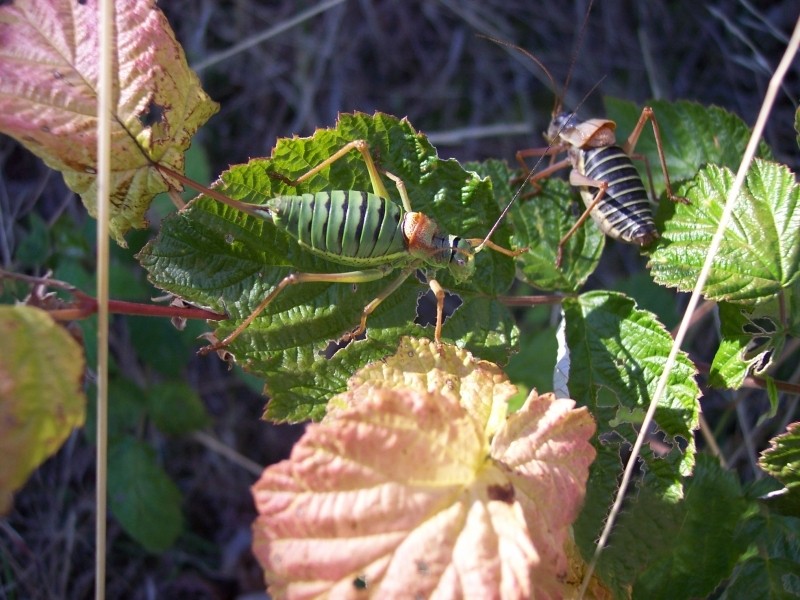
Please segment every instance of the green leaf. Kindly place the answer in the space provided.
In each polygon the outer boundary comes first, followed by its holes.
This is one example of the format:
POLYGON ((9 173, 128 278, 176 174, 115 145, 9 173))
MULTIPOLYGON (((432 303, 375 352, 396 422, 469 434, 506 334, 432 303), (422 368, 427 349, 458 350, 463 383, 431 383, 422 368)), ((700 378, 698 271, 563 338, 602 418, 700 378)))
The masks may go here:
MULTIPOLYGON (((333 354, 329 343, 357 326, 364 306, 386 289, 398 274, 397 270, 382 280, 362 284, 311 283, 287 287, 229 348, 244 369, 267 378, 266 392, 273 398, 266 413, 271 419, 292 421, 322 417, 328 397, 340 391, 353 370, 395 349, 400 336, 433 337, 433 327, 414 326, 418 296, 429 288, 412 275, 369 316, 365 340, 355 342, 333 354)), ((257 203, 276 196, 338 189, 372 191, 364 160, 357 151, 351 152, 299 186, 290 187, 285 179, 296 179, 354 139, 366 139, 380 168, 404 179, 414 209, 434 218, 444 231, 470 238, 483 237, 499 215, 489 180, 463 170, 455 160, 439 160, 433 147, 406 122, 387 115, 342 115, 335 129, 318 130, 312 138, 280 139, 271 159, 258 159, 223 173, 221 191, 236 199, 257 203)), ((285 276, 293 272, 322 273, 349 271, 354 269, 312 254, 270 221, 251 218, 216 201, 200 197, 177 214, 163 220, 160 236, 141 251, 139 259, 154 284, 196 304, 229 313, 230 318, 214 332, 219 339, 231 332, 285 276)), ((476 273, 472 280, 458 284, 443 270, 435 276, 447 290, 457 294, 464 302, 444 324, 443 338, 464 347, 484 359, 504 363, 518 336, 509 311, 494 298, 509 287, 515 274, 512 259, 488 250, 476 256, 476 273)), ((493 241, 507 247, 509 230, 502 227, 493 241)), ((385 180, 390 197, 399 204, 396 186, 385 180)))
MULTIPOLYGON (((774 300, 777 293, 788 286, 797 278, 800 259, 800 238, 796 235, 800 225, 800 213, 797 209, 800 191, 793 174, 783 166, 755 159, 738 199, 731 222, 725 233, 703 293, 709 299, 753 304, 774 300)), ((695 284, 723 210, 724 203, 734 178, 733 173, 712 165, 700 172, 694 180, 682 187, 679 193, 691 200, 689 205, 674 205, 674 214, 665 224, 664 230, 650 261, 653 275, 657 282, 689 292, 695 284)))
POLYGON ((185 434, 202 428, 210 424, 210 419, 200 398, 192 388, 183 382, 165 382, 148 388, 147 393, 148 412, 159 429, 165 433, 175 435, 185 434))
POLYGON ((770 405, 770 409, 769 412, 762 414, 758 422, 758 426, 765 421, 775 417, 779 408, 779 392, 774 378, 764 373, 763 377, 766 384, 766 390, 770 405))
POLYGON ((108 488, 110 509, 127 533, 150 552, 162 552, 173 544, 183 529, 181 506, 182 497, 176 485, 158 464, 153 449, 147 445, 127 437, 122 441, 111 446, 108 461, 108 488))
POLYGON ((795 121, 794 126, 795 130, 798 134, 797 139, 798 146, 800 147, 800 108, 799 106, 796 110, 795 115, 795 121))
MULTIPOLYGON (((616 445, 596 444, 597 456, 591 467, 583 509, 574 526, 576 541, 584 557, 592 556, 599 535, 600 527, 606 520, 612 500, 618 489, 619 474, 624 467, 620 459, 619 449, 616 445)), ((646 553, 628 551, 625 546, 619 547, 616 541, 614 545, 606 547, 600 558, 598 565, 598 573, 606 584, 616 591, 618 598, 629 585, 646 562, 646 553)), ((652 538, 647 535, 651 527, 655 529, 654 534, 660 530, 660 518, 671 516, 671 511, 666 511, 661 506, 661 510, 653 511, 651 519, 641 519, 644 529, 640 544, 645 543, 652 538)), ((615 536, 634 534, 638 530, 617 524, 615 536), (630 530, 634 533, 622 533, 630 530)), ((627 519, 624 511, 618 518, 627 519)), ((630 494, 638 493, 638 489, 633 489, 630 494)))
MULTIPOLYGON (((739 530, 753 504, 745 500, 735 476, 723 470, 712 457, 700 454, 697 458, 696 468, 692 476, 681 478, 680 484, 668 489, 661 487, 658 474, 647 472, 629 492, 608 543, 598 565, 598 572, 617 593, 627 595, 634 584, 634 597, 645 598, 672 597, 705 597, 726 577, 745 551, 750 537, 742 535, 739 530)), ((619 450, 603 443, 600 448, 590 482, 583 515, 575 525, 576 539, 581 540, 584 555, 592 551, 597 532, 587 527, 588 523, 597 521, 597 515, 606 516, 608 503, 597 490, 605 487, 605 494, 615 493, 617 479, 607 476, 617 468, 621 468, 619 450)))
POLYGON ((765 377, 773 363, 783 360, 782 354, 787 341, 800 335, 800 280, 795 280, 786 288, 782 289, 772 298, 754 306, 721 302, 719 306, 721 342, 713 361, 709 381, 713 386, 737 389, 751 370, 758 376, 765 377))
POLYGON ((74 429, 84 423, 86 411, 86 400, 82 390, 84 367, 82 348, 63 326, 57 323, 45 312, 37 308, 22 306, 0 306, 0 336, 4 340, 0 357, 0 453, 4 459, 0 463, 0 515, 10 508, 12 495, 38 466, 57 451, 74 429))
MULTIPOLYGON (((711 164, 728 167, 735 170, 739 164, 750 135, 750 129, 739 117, 718 107, 709 107, 686 101, 672 102, 653 100, 647 103, 653 110, 658 121, 664 153, 672 183, 693 178, 701 167, 711 164)), ((630 102, 609 97, 605 99, 607 117, 617 122, 617 135, 620 142, 632 132, 641 113, 641 108, 630 102)), ((650 165, 655 188, 659 196, 664 190, 664 181, 651 125, 647 123, 634 150, 635 154, 646 156, 650 165)), ((645 182, 647 182, 647 173, 643 161, 635 161, 645 182)), ((763 157, 771 157, 767 145, 761 144, 758 154, 763 157)))
MULTIPOLYGON (((590 219, 570 237, 564 249, 561 267, 556 267, 555 263, 559 242, 573 226, 583 209, 584 205, 577 190, 561 179, 549 177, 540 183, 542 191, 530 197, 520 197, 516 199, 509 214, 514 230, 513 247, 528 247, 530 251, 517 257, 518 271, 524 280, 537 288, 548 291, 574 291, 580 288, 597 266, 603 249, 605 236, 590 219)), ((510 186, 509 181, 518 173, 511 171, 505 162, 490 160, 477 167, 480 174, 491 175, 496 197, 502 206, 507 205, 519 190, 510 186)), ((524 188, 525 194, 530 192, 530 186, 524 188)))
POLYGON ((739 389, 752 368, 760 374, 768 369, 774 355, 779 355, 785 341, 787 334, 771 314, 761 318, 740 305, 721 301, 718 306, 721 340, 710 369, 709 378, 710 385, 720 388, 739 389))
POLYGON ((781 559, 764 559, 760 557, 753 557, 745 562, 738 568, 724 593, 718 597, 722 600, 734 600, 744 598, 759 598, 781 600, 788 600, 797 598, 800 590, 800 576, 798 576, 798 559, 793 560, 781 559))
POLYGON ((795 422, 788 426, 786 433, 777 436, 771 440, 769 448, 763 452, 759 460, 759 466, 783 483, 787 487, 797 490, 800 486, 800 423, 795 422))
MULTIPOLYGON (((619 293, 593 292, 564 300, 564 313, 567 354, 559 360, 559 370, 568 374, 568 395, 590 409, 598 424, 598 458, 591 470, 586 507, 595 506, 596 510, 585 510, 576 526, 576 538, 584 551, 594 543, 613 499, 621 467, 619 457, 634 441, 661 374, 672 344, 672 338, 652 313, 637 308, 634 301, 619 293)), ((644 484, 654 496, 648 503, 662 507, 653 511, 668 518, 667 506, 680 496, 683 477, 689 475, 694 464, 695 452, 692 432, 698 426, 699 390, 694 380, 695 370, 685 353, 679 353, 677 361, 669 377, 666 392, 656 410, 655 421, 661 431, 658 438, 672 449, 657 457, 645 445, 641 457, 649 476, 644 484)), ((628 581, 637 567, 621 565, 624 575, 618 574, 622 581, 628 581)), ((640 519, 653 519, 652 515, 643 515, 630 522, 634 530, 641 531, 640 519)), ((640 560, 632 556, 629 560, 640 560)))
MULTIPOLYGON (((112 376, 109 381, 109 399, 107 426, 109 440, 111 444, 130 437, 133 433, 141 428, 147 413, 147 394, 137 385, 131 381, 118 376, 112 376)), ((96 387, 90 386, 90 397, 89 410, 84 434, 92 444, 96 444, 96 387)))
MULTIPOLYGON (((700 454, 693 476, 686 481, 686 494, 673 521, 669 526, 667 537, 659 536, 661 543, 657 557, 651 556, 650 566, 638 579, 634 587, 634 598, 675 598, 706 597, 716 588, 720 581, 727 577, 747 546, 747 541, 735 535, 748 507, 735 475, 725 471, 713 457, 700 454)), ((636 547, 626 546, 627 552, 636 552, 636 547)))
POLYGON ((797 566, 800 562, 800 518, 789 516, 785 516, 762 510, 757 512, 750 518, 741 522, 739 536, 750 545, 749 557, 738 565, 730 579, 726 589, 720 598, 730 599, 747 598, 773 598, 780 599, 797 598, 800 585, 797 566))
MULTIPOLYGON (((564 316, 566 323, 566 338, 569 350, 569 388, 571 397, 588 406, 597 417, 600 431, 614 431, 633 442, 636 432, 633 426, 639 423, 648 407, 672 344, 672 338, 653 314, 637 308, 635 302, 622 294, 597 291, 564 300, 564 316)), ((671 373, 666 390, 657 410, 655 419, 660 428, 673 439, 679 437, 689 440, 698 423, 698 404, 699 390, 694 380, 695 370, 687 355, 681 352, 671 373)), ((690 459, 684 466, 690 468, 692 463, 690 459)))

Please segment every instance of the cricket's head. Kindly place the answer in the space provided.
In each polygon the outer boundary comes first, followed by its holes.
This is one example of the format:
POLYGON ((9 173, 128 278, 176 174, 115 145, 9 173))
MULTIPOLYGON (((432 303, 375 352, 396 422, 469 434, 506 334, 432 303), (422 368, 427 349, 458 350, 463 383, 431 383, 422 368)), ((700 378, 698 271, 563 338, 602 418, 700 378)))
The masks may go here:
POLYGON ((444 234, 433 219, 419 212, 411 212, 404 215, 402 226, 409 254, 413 257, 420 259, 434 268, 447 268, 458 282, 466 281, 473 276, 475 271, 473 246, 469 240, 456 235, 444 234))
POLYGON ((451 273, 455 280, 459 283, 468 280, 473 277, 475 270, 474 253, 472 245, 469 241, 458 236, 449 235, 448 238, 448 246, 451 248, 448 266, 451 273))
POLYGON ((575 112, 561 112, 553 118, 545 135, 549 144, 555 144, 559 142, 566 143, 572 146, 582 149, 608 146, 615 144, 615 134, 616 122, 606 119, 589 119, 585 121, 580 121, 575 112))
POLYGON ((544 135, 546 140, 549 144, 553 144, 557 142, 560 137, 566 132, 575 127, 578 122, 577 113, 566 111, 555 113, 544 135))

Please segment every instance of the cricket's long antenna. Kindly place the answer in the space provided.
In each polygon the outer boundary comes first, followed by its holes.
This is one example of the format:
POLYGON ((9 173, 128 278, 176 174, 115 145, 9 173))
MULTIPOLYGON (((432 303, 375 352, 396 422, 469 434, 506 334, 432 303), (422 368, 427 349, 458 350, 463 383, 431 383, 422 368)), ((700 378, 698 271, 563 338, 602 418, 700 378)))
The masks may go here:
MULTIPOLYGON (((588 25, 589 16, 593 5, 594 0, 590 0, 589 4, 585 13, 583 22, 579 31, 579 36, 575 47, 571 56, 570 66, 560 95, 556 100, 560 100, 561 106, 558 107, 558 112, 560 112, 563 105, 570 81, 572 76, 579 52, 580 52, 588 25)), ((554 108, 554 117, 556 113, 554 108)))
POLYGON ((557 93, 558 88, 552 75, 543 63, 534 55, 530 52, 519 46, 506 41, 481 34, 477 35, 494 43, 511 49, 519 52, 524 55, 538 66, 544 73, 547 77, 550 83, 550 87, 556 97, 556 99, 553 111, 553 116, 555 116, 558 107, 562 102, 557 93))
MULTIPOLYGON (((553 119, 562 110, 564 99, 588 24, 589 16, 594 0, 590 0, 580 31, 578 41, 572 54, 570 66, 561 94, 557 93, 557 87, 551 74, 541 61, 530 52, 514 44, 483 35, 478 35, 497 44, 519 51, 540 67, 547 76, 551 84, 551 88, 555 96, 554 108, 552 114, 553 119)), ((475 249, 475 253, 480 252, 486 245, 507 214, 511 207, 521 194, 527 182, 550 151, 562 131, 571 123, 571 119, 565 122, 558 131, 557 135, 548 141, 547 147, 525 177, 522 183, 515 193, 483 240, 475 249)), ((575 113, 602 82, 605 76, 596 82, 574 109, 575 113)))
MULTIPOLYGON (((564 129, 571 125, 573 119, 569 119, 565 121, 551 141, 549 141, 546 149, 526 175, 523 181, 503 210, 498 218, 481 243, 475 249, 475 253, 479 252, 484 248, 507 214, 511 207, 519 197, 527 182, 534 173, 545 157, 549 155, 550 150, 564 129)), ((583 104, 602 82, 606 78, 604 76, 598 80, 581 100, 575 108, 575 114, 583 104)))

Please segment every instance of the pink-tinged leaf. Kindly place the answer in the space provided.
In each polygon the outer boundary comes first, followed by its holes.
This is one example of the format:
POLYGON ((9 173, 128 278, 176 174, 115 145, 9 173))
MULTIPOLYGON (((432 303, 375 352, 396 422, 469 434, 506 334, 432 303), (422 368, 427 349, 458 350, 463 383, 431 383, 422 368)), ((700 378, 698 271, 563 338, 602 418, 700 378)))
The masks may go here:
MULTIPOLYGON (((17 0, 0 5, 0 131, 16 138, 51 167, 61 171, 69 188, 80 194, 91 215, 96 215, 96 151, 98 63, 98 0, 17 0)), ((124 245, 123 235, 130 228, 145 226, 144 213, 155 194, 167 190, 162 177, 150 166, 153 161, 183 172, 183 155, 194 132, 218 109, 201 88, 196 76, 187 66, 185 57, 166 20, 152 0, 116 3, 114 62, 114 111, 112 117, 112 205, 111 230, 118 242, 124 245)))
POLYGON ((556 399, 552 393, 537 397, 535 392, 530 395, 521 409, 510 417, 506 425, 492 441, 492 456, 508 470, 508 476, 516 491, 515 497, 522 507, 528 528, 534 535, 537 550, 543 559, 534 569, 534 581, 548 581, 553 572, 562 573, 568 568, 563 548, 569 535, 569 527, 577 517, 583 501, 588 470, 595 457, 595 450, 588 441, 594 433, 595 425, 586 407, 575 409, 575 402, 570 399, 556 399))
POLYGON ((396 356, 361 370, 351 381, 352 389, 336 399, 336 408, 321 424, 311 424, 288 460, 268 468, 252 489, 259 515, 254 527, 254 547, 273 597, 303 598, 324 595, 335 597, 427 598, 486 597, 518 598, 562 596, 569 576, 565 545, 571 523, 577 517, 594 451, 589 442, 595 428, 586 410, 573 410, 573 401, 534 396, 493 435, 486 434, 493 403, 505 403, 512 389, 487 363, 476 361, 464 351, 406 339, 396 356), (470 391, 485 392, 483 403, 469 397, 470 391), (399 369, 408 366, 406 382, 399 384, 399 369), (466 406, 452 388, 467 390, 466 406), (382 384, 373 376, 380 371, 387 375, 382 384), (456 373, 440 370, 456 366, 456 373), (548 504, 531 505, 537 499, 548 504))

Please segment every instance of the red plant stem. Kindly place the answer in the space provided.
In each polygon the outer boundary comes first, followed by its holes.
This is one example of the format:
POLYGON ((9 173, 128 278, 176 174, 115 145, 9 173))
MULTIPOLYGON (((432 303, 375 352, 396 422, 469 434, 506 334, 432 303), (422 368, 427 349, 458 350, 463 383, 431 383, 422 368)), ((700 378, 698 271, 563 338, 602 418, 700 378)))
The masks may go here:
MULTIPOLYGON (((147 304, 116 300, 109 300, 109 309, 111 313, 143 316, 214 320, 225 320, 226 315, 194 307, 166 306, 151 304, 147 304)), ((78 290, 71 291, 77 300, 77 306, 63 309, 55 309, 48 311, 52 317, 58 320, 71 320, 84 318, 97 312, 97 303, 96 299, 78 290)))
MULTIPOLYGON (((0 269, 0 278, 6 277, 38 285, 64 290, 75 298, 75 303, 72 307, 52 309, 40 306, 50 314, 54 319, 63 321, 81 319, 85 318, 97 312, 98 303, 95 298, 62 281, 8 272, 0 269)), ((195 307, 168 306, 116 300, 109 300, 109 309, 111 313, 145 316, 213 320, 221 320, 226 319, 227 315, 195 307)))

